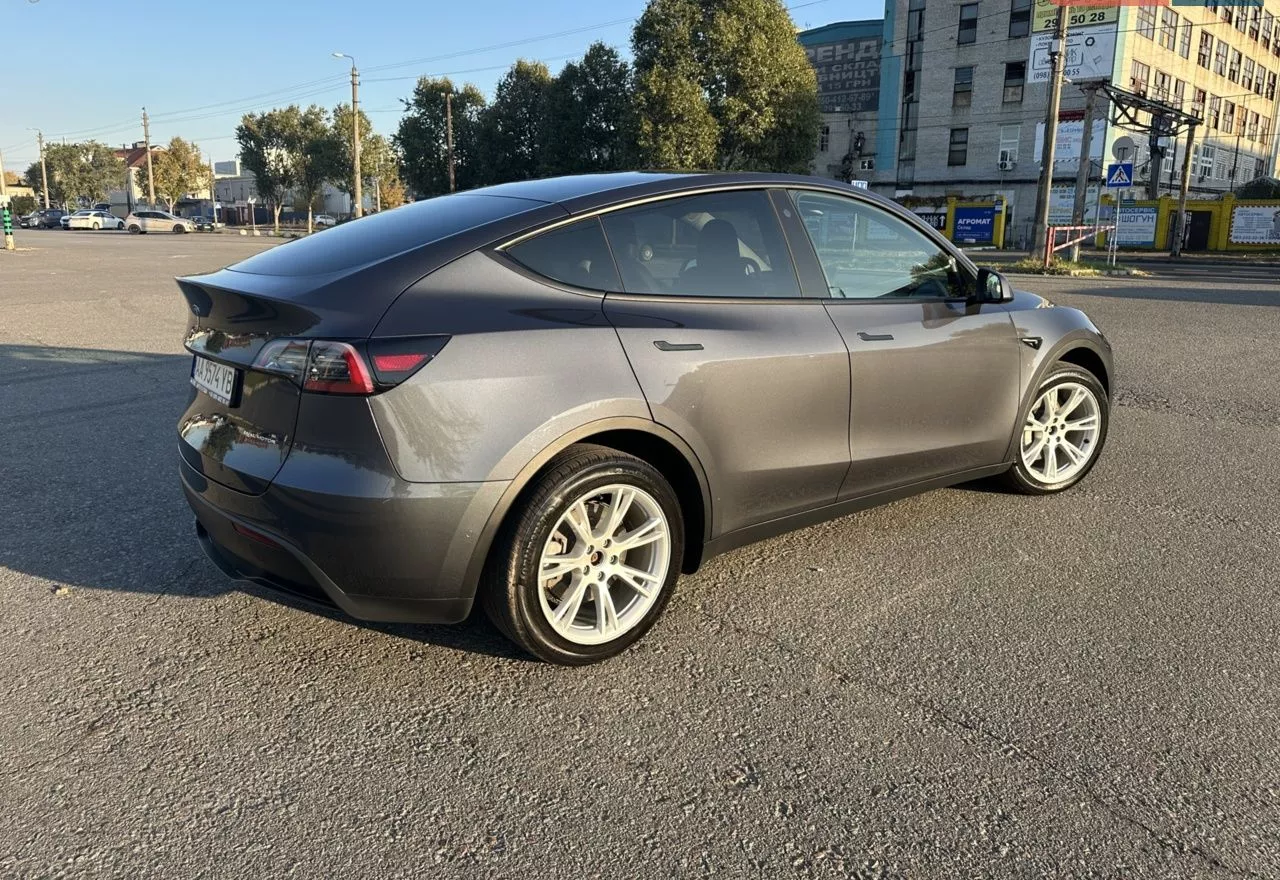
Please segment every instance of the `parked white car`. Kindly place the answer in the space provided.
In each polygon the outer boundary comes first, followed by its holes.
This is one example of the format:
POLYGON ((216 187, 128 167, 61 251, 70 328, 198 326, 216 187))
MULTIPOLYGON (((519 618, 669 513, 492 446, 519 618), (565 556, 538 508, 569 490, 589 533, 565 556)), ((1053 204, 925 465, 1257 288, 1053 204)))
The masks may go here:
POLYGON ((195 226, 189 219, 178 217, 165 211, 155 210, 138 210, 130 214, 124 221, 126 227, 130 233, 163 232, 171 232, 180 234, 195 231, 195 226))
POLYGON ((66 226, 70 229, 90 229, 94 230, 105 229, 114 230, 123 229, 125 224, 122 219, 106 211, 100 210, 83 210, 71 215, 66 226))
POLYGON ((313 221, 314 226, 321 227, 331 227, 337 225, 337 219, 331 215, 325 214, 319 214, 314 216, 313 221))

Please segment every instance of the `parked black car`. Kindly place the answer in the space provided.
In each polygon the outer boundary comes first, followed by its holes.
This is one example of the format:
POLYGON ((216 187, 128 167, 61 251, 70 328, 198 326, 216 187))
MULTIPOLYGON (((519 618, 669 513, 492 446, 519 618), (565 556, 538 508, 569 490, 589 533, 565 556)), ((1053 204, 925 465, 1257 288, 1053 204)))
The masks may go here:
POLYGON ((60 209, 46 209, 38 212, 36 216, 36 220, 33 225, 38 228, 51 229, 61 229, 61 219, 69 213, 60 209))

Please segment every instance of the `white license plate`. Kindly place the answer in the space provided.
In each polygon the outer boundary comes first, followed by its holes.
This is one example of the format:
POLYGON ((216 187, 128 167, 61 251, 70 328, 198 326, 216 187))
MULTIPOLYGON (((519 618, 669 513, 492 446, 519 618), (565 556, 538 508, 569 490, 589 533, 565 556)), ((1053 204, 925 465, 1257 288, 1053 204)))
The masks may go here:
POLYGON ((197 355, 194 359, 191 381, 194 386, 222 404, 231 406, 235 395, 238 373, 236 369, 213 361, 197 355))

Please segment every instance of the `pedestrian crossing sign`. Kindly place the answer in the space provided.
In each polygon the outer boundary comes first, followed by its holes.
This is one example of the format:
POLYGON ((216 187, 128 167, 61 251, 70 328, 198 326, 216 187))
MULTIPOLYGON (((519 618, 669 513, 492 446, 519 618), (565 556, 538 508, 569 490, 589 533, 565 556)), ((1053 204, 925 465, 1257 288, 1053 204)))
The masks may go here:
POLYGON ((1109 188, 1127 188, 1133 186, 1133 162, 1123 162, 1121 163, 1113 163, 1108 166, 1106 185, 1109 188))

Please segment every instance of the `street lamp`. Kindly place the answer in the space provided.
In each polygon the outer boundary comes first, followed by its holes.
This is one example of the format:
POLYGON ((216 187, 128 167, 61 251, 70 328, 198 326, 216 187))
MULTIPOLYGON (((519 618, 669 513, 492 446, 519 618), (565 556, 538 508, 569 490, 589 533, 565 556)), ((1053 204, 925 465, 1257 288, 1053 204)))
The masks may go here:
POLYGON ((352 111, 352 123, 353 188, 353 216, 358 219, 363 215, 362 200, 361 161, 358 98, 359 75, 354 57, 341 52, 333 52, 333 57, 351 61, 352 111))
POLYGON ((42 191, 45 210, 50 209, 50 204, 47 179, 47 173, 42 131, 28 126, 27 130, 36 132, 38 140, 42 177, 42 191))

